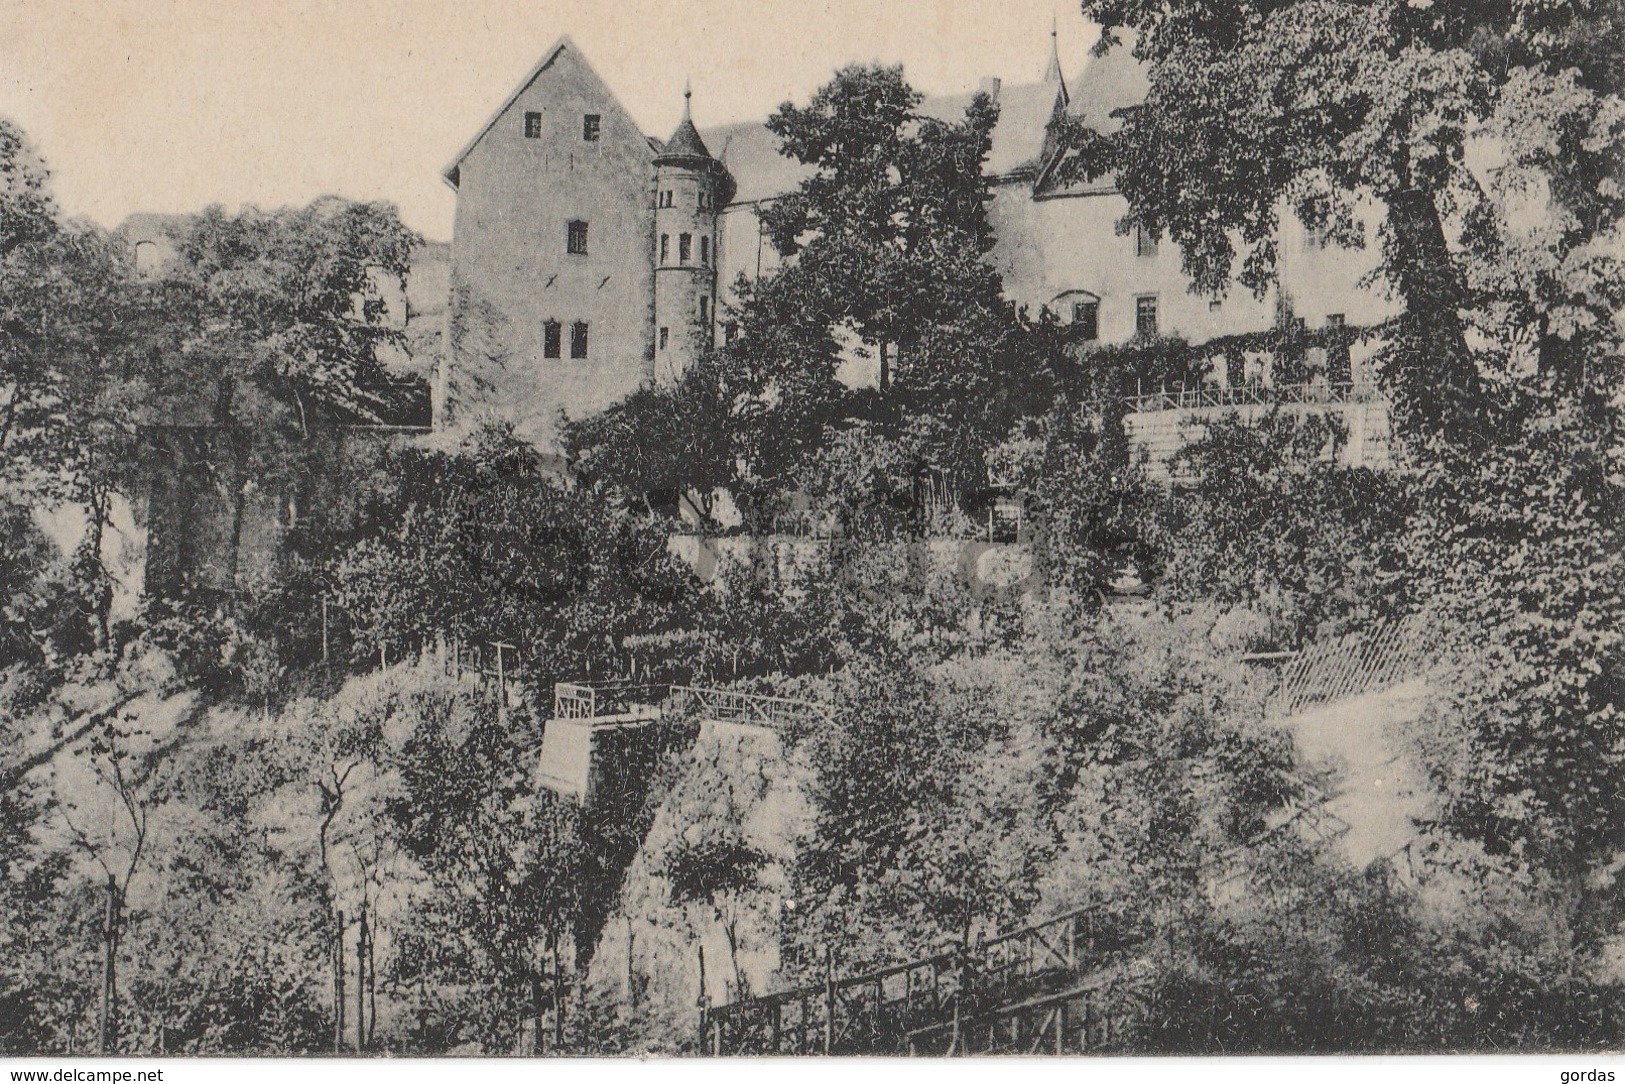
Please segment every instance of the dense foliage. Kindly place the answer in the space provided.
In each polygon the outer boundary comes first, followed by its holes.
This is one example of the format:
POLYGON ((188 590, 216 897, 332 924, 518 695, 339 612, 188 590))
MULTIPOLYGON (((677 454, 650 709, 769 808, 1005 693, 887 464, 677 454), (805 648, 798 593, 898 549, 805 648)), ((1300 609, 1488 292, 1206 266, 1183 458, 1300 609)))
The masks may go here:
POLYGON ((142 278, 109 237, 60 219, 22 134, 0 122, 0 589, 0 911, 0 1048, 84 1051, 96 1045, 97 955, 112 945, 115 1048, 169 1053, 330 1051, 338 1003, 350 1017, 340 1044, 405 1052, 536 1050, 557 1030, 572 1049, 679 1049, 691 1043, 698 960, 713 945, 706 995, 732 995, 958 944, 1063 908, 1090 907, 1102 940, 1145 966, 1137 1050, 1216 1052, 1618 1045, 1624 741, 1619 373, 1621 122, 1617 6, 1087 1, 1148 67, 1150 99, 1116 125, 1085 117, 1064 172, 1115 175, 1136 222, 1177 241, 1196 289, 1270 283, 1285 209, 1342 245, 1364 244, 1361 217, 1378 206, 1383 275, 1404 310, 1382 333, 1383 378, 1402 423, 1392 472, 1346 467, 1331 453, 1347 435, 1315 411, 1208 420, 1165 465, 1142 461, 1128 437, 1121 398, 1142 386, 1198 380, 1213 351, 1306 348, 1287 325, 1249 343, 1079 345, 1055 322, 1010 311, 990 263, 985 159, 997 109, 979 96, 958 123, 927 118, 898 68, 852 67, 768 124, 812 176, 765 214, 782 269, 739 290, 731 339, 681 378, 566 426, 573 477, 498 428, 453 449, 400 444, 336 452, 319 433, 381 417, 395 392, 381 356, 399 343, 374 287, 401 278, 415 241, 388 207, 322 201, 302 210, 202 214, 175 235, 176 261, 142 278), (1306 777, 1303 750, 1265 713, 1274 680, 1238 660, 1408 614, 1421 614, 1441 662, 1423 715, 1388 721, 1401 754, 1421 760, 1429 803, 1402 851, 1358 868, 1288 825, 1337 774, 1306 777), (698 681, 820 700, 829 717, 748 750, 705 730, 602 739, 617 772, 589 805, 559 798, 536 773, 552 682, 587 677, 698 681), (189 450, 189 484, 228 508, 231 592, 153 576, 141 610, 116 620, 101 535, 137 482, 142 430, 171 418, 224 433, 189 450), (239 534, 256 495, 291 492, 320 465, 326 497, 290 534, 271 583, 237 576, 239 534), (727 494, 758 538, 710 591, 670 550, 670 513, 724 519, 727 494), (990 545, 959 544, 997 500, 1022 500, 1024 549, 999 578, 990 545), (442 671, 448 642, 512 652, 509 697, 442 671), (37 509, 84 509, 86 542, 62 555, 39 528, 37 509), (865 352, 878 364, 875 387, 849 388, 836 371, 865 352), (592 987, 593 968, 624 937, 616 981, 592 987))

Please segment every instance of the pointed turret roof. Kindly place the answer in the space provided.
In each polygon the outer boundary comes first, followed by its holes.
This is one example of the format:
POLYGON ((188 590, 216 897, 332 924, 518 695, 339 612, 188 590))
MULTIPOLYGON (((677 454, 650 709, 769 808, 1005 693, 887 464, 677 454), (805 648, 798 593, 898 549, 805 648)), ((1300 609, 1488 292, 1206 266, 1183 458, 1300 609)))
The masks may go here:
POLYGON ((709 150, 692 121, 691 112, 692 89, 685 83, 683 117, 670 138, 663 144, 659 158, 690 158, 714 160, 709 150))
POLYGON ((1051 56, 1042 80, 1043 84, 1058 84, 1059 107, 1064 108, 1070 104, 1070 97, 1061 67, 1058 44, 1058 22, 1052 15, 1051 41, 1052 45, 1051 56))

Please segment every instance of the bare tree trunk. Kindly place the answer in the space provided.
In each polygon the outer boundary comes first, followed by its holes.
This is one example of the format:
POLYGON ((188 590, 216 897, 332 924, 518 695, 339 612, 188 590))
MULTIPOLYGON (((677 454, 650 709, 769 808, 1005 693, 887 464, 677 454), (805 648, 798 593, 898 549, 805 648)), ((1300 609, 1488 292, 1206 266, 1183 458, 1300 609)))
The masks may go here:
POLYGON ((333 1044, 335 1054, 342 1053, 344 1042, 345 1013, 344 950, 344 918, 342 910, 336 910, 335 915, 335 925, 333 946, 334 1022, 333 1044))
POLYGON ((103 933, 103 952, 100 999, 98 1052, 104 1055, 114 1053, 116 1046, 117 1013, 116 958, 119 914, 120 910, 119 895, 115 879, 111 874, 107 875, 103 933))

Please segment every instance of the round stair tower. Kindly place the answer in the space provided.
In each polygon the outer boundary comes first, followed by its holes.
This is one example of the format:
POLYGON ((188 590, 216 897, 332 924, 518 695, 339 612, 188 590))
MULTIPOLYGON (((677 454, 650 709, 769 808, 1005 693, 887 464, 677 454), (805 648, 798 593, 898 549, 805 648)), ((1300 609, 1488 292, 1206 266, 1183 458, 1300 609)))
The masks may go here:
POLYGON ((691 120, 691 90, 685 88, 684 117, 656 157, 655 266, 655 326, 654 376, 657 384, 674 384, 714 340, 717 311, 718 215, 732 198, 736 186, 724 166, 712 156, 691 120))

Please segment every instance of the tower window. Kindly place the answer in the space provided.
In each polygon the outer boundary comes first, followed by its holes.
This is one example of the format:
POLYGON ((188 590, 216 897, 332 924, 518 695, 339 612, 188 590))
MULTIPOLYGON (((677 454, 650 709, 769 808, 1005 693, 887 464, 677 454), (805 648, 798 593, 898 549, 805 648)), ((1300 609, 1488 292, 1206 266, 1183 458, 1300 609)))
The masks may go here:
POLYGON ((1135 229, 1135 249, 1137 257, 1154 257, 1157 253, 1157 238, 1145 227, 1137 225, 1135 229))
POLYGON ((1141 337, 1151 338, 1158 336, 1158 298, 1154 295, 1140 297, 1136 299, 1136 334, 1141 337))
POLYGON ((700 238, 700 259, 699 261, 702 266, 708 266, 710 261, 709 237, 702 235, 700 238))
POLYGON ((1073 304, 1073 323, 1079 337, 1087 341, 1097 340, 1099 336, 1099 303, 1095 301, 1080 301, 1073 304))
POLYGON ((706 296, 702 295, 699 299, 699 316, 702 323, 708 323, 710 315, 709 306, 710 299, 706 296))
POLYGON ((601 131, 601 114, 584 114, 582 128, 582 139, 587 142, 595 142, 599 140, 601 131))
POLYGON ((575 359, 585 359, 588 355, 588 330, 589 326, 586 322, 576 321, 571 326, 570 358, 575 359))
POLYGON ((587 243, 588 237, 588 222, 573 219, 567 225, 567 250, 569 254, 586 255, 588 251, 587 243))
POLYGON ((686 233, 679 234, 679 263, 685 265, 690 264, 692 252, 692 238, 690 234, 686 233))
POLYGON ((542 135, 542 113, 528 110, 524 115, 524 136, 528 139, 539 139, 542 135))
POLYGON ((669 336, 669 328, 663 326, 658 329, 658 345, 660 350, 666 350, 668 346, 669 336))
POLYGON ((557 359, 561 357, 562 324, 554 319, 547 319, 543 325, 543 357, 549 359, 557 359))
POLYGON ((1328 237, 1328 231, 1325 226, 1313 227, 1306 226, 1304 232, 1304 248, 1308 251, 1320 250, 1326 248, 1328 237))
POLYGON ((659 262, 663 265, 667 263, 669 259, 669 247, 670 237, 666 234, 662 234, 660 238, 659 253, 659 262))
POLYGON ((662 190, 659 195, 658 206, 662 208, 669 208, 673 206, 673 200, 674 194, 672 190, 662 190))
POLYGON ((697 208, 702 211, 708 209, 708 194, 703 188, 698 192, 697 199, 697 208))

